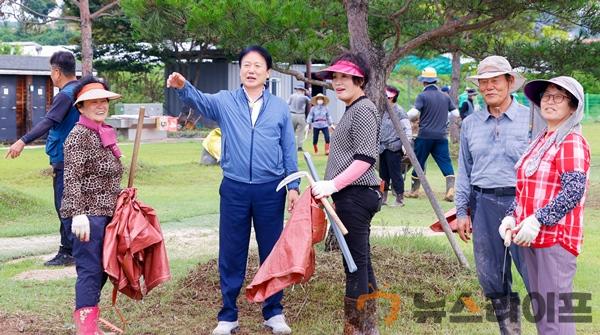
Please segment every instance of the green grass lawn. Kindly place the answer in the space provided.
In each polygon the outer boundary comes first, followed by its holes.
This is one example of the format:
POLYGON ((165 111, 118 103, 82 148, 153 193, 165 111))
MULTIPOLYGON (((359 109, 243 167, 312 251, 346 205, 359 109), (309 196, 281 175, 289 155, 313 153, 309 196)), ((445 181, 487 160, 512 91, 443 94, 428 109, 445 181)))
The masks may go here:
MULTIPOLYGON (((201 148, 199 141, 146 144, 141 146, 139 168, 135 182, 140 199, 155 208, 165 229, 175 229, 203 225, 215 225, 218 212, 218 188, 221 178, 219 166, 202 166, 198 164, 201 148)), ((21 157, 15 160, 0 160, 0 237, 30 236, 57 233, 58 224, 53 207, 51 175, 43 149, 26 149, 21 157)), ((382 328, 382 334, 497 334, 496 326, 490 322, 464 324, 450 323, 447 317, 439 324, 421 324, 414 322, 411 316, 415 309, 409 298, 411 290, 428 290, 439 287, 440 291, 435 297, 447 300, 445 311, 449 312, 461 292, 472 293, 476 302, 483 308, 483 303, 474 272, 430 271, 430 275, 407 281, 411 273, 388 273, 390 269, 382 268, 378 274, 382 279, 381 283, 387 290, 403 295, 403 304, 399 318, 392 326, 382 328)), ((29 315, 40 321, 37 329, 43 333, 62 334, 69 328, 74 278, 49 282, 17 281, 13 277, 21 272, 43 268, 39 259, 28 259, 22 261, 0 262, 0 314, 29 315)), ((596 275, 600 265, 600 229, 597 224, 600 217, 600 169, 595 161, 600 161, 600 124, 593 123, 584 125, 584 131, 592 150, 592 171, 585 226, 585 241, 582 254, 578 258, 578 268, 575 280, 575 292, 590 292, 593 323, 578 325, 578 334, 600 334, 600 291, 596 275)), ((123 298, 121 302, 133 322, 130 334, 193 334, 165 326, 187 321, 178 318, 180 310, 176 309, 182 284, 199 263, 204 264, 208 259, 179 258, 171 260, 174 280, 155 292, 143 303, 134 303, 123 298), (162 307, 161 314, 146 311, 162 307)), ((378 248, 390 248, 407 257, 430 254, 458 268, 458 264, 444 236, 428 238, 417 236, 399 238, 377 238, 372 243, 378 248)), ((426 198, 407 200, 404 208, 385 208, 374 217, 373 225, 408 226, 429 226, 436 218, 426 198)), ((326 305, 332 308, 332 317, 319 314, 318 303, 295 316, 290 315, 296 334, 332 334, 338 331, 342 302, 334 299, 326 305)), ((443 202, 444 179, 432 160, 428 163, 427 176, 444 211, 452 207, 451 203, 443 202)), ((216 307, 203 305, 199 302, 190 322, 213 324, 216 307)), ((342 281, 332 288, 312 287, 315 294, 330 294, 334 291, 341 297, 342 281)), ((321 153, 314 158, 318 171, 324 172, 327 157, 321 153)), ((472 245, 459 242, 470 263, 473 268, 472 245)), ((128 167, 132 145, 126 144, 121 147, 126 157, 124 162, 128 167)), ((525 322, 524 334, 535 334, 535 325, 525 322)), ((103 304, 107 306, 111 287, 107 284, 103 296, 103 304)), ((520 293, 524 293, 523 283, 516 277, 515 284, 520 293)), ((299 154, 300 169, 306 169, 303 159, 299 154)), ((218 298, 218 290, 211 293, 218 298)), ((303 147, 311 147, 307 141, 303 147)), ((197 333, 203 333, 196 326, 197 333)), ((127 179, 124 175, 123 187, 127 179)))
MULTIPOLYGON (((135 182, 140 199, 154 207, 157 211, 162 222, 166 225, 192 217, 219 213, 218 189, 222 176, 220 168, 216 166, 203 166, 198 164, 201 146, 198 142, 191 141, 182 143, 143 144, 141 148, 135 182)), ((17 160, 0 160, 0 237, 24 236, 54 233, 58 226, 53 204, 52 177, 43 148, 27 149, 17 160)), ((381 225, 402 225, 425 226, 430 224, 436 219, 428 201, 421 199, 407 199, 405 209, 384 207, 374 218, 375 223, 381 225)), ((444 179, 434 164, 429 173, 429 180, 438 195, 438 200, 444 210, 450 209, 454 204, 442 201, 444 189, 444 179)), ((312 157, 318 170, 324 173, 327 157, 321 153, 312 157)), ((132 145, 122 145, 125 156, 124 164, 129 167, 132 145)), ((300 170, 307 170, 303 157, 299 155, 300 170)), ((121 184, 126 187, 128 170, 121 184)))

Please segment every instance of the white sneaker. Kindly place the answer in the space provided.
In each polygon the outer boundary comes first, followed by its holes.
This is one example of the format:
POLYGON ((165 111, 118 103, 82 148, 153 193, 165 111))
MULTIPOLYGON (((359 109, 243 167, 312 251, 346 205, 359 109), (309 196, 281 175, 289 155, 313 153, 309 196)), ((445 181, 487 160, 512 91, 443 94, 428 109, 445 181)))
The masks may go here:
POLYGON ((280 314, 272 317, 264 322, 263 324, 267 327, 271 329, 273 334, 280 335, 284 335, 291 334, 292 332, 291 328, 288 326, 283 315, 284 314, 280 314))
POLYGON ((230 322, 226 321, 219 321, 217 327, 213 330, 212 335, 230 335, 236 332, 239 328, 239 322, 237 321, 230 322))

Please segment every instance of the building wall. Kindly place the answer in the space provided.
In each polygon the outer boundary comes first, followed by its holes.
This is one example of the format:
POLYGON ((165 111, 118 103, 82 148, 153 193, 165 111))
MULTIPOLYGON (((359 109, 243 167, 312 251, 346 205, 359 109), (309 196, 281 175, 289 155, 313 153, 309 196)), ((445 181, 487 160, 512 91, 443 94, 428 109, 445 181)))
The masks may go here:
MULTIPOLYGON (((204 63, 194 63, 169 65, 165 69, 165 79, 173 72, 179 72, 198 89, 205 93, 216 93, 221 90, 228 90, 228 84, 227 79, 228 63, 224 62, 208 62, 204 63)), ((214 127, 217 125, 212 121, 194 113, 180 102, 176 90, 165 87, 165 92, 164 115, 177 116, 187 121, 197 124, 199 126, 214 127)))
MULTIPOLYGON (((220 90, 235 90, 241 86, 240 69, 237 62, 208 62, 190 64, 185 68, 174 66, 169 66, 165 72, 165 78, 174 71, 180 72, 191 81, 197 80, 195 86, 205 93, 214 93, 220 90)), ((297 85, 303 85, 304 83, 287 74, 285 74, 272 70, 270 76, 272 82, 269 88, 271 92, 286 101, 293 92, 293 88, 297 85)), ((189 110, 179 101, 176 91, 171 89, 166 89, 165 94, 165 114, 188 118, 189 110)), ((345 104, 337 99, 334 92, 330 90, 325 90, 325 94, 329 97, 330 101, 329 107, 334 123, 338 123, 342 116, 345 110, 345 104)), ((198 119, 197 125, 201 125, 214 128, 215 124, 198 116, 190 116, 198 119)), ((292 69, 305 73, 305 65, 293 65, 292 69)), ((313 67, 313 71, 317 71, 325 66, 322 65, 313 67)), ((311 96, 318 94, 314 92, 311 96)), ((317 88, 316 91, 321 92, 317 88)))
POLYGON ((43 119, 51 104, 53 88, 50 78, 46 76, 16 75, 0 75, 0 95, 3 99, 0 115, 0 129, 0 140, 5 141, 14 141, 22 136, 40 121, 43 119), (4 95, 6 89, 9 95, 4 95))

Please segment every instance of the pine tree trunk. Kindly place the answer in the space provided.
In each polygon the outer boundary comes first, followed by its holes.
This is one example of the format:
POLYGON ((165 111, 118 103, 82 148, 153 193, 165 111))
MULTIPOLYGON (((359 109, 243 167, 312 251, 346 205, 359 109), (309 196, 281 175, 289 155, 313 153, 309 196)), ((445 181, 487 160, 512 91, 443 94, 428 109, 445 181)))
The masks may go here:
POLYGON ((362 53, 367 59, 371 68, 370 80, 366 87, 365 92, 368 97, 375 103, 380 113, 386 112, 389 114, 397 134, 403 144, 407 149, 407 153, 435 212, 438 219, 442 222, 442 226, 457 257, 463 267, 468 268, 468 263, 457 243, 431 188, 422 169, 419 165, 408 139, 402 130, 399 119, 395 113, 390 113, 390 108, 384 93, 387 79, 387 74, 391 72, 398 59, 393 59, 387 60, 384 46, 374 46, 371 41, 368 32, 368 0, 344 0, 344 5, 347 16, 351 50, 356 53, 357 52, 362 53))
POLYGON ((81 24, 81 31, 82 65, 82 73, 85 77, 87 75, 92 75, 93 67, 93 60, 92 37, 92 22, 90 14, 89 5, 89 0, 80 0, 79 5, 81 24))
POLYGON ((453 51, 452 54, 452 67, 451 84, 450 95, 454 103, 457 104, 458 100, 458 93, 460 85, 460 77, 461 65, 460 61, 461 53, 460 51, 453 51))
MULTIPOLYGON (((458 109, 458 93, 460 82, 460 70, 461 66, 460 61, 460 51, 452 51, 452 65, 451 84, 451 88, 449 94, 452 100, 458 109)), ((449 128, 450 138, 452 143, 458 143, 460 139, 460 117, 451 115, 449 119, 449 128)))

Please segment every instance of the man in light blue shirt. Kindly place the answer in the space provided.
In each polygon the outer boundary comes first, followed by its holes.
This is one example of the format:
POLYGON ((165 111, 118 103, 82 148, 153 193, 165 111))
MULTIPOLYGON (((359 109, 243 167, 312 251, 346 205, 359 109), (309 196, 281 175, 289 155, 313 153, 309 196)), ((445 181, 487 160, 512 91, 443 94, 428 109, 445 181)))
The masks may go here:
MULTIPOLYGON (((217 317, 219 325, 213 330, 212 335, 230 335, 239 329, 237 299, 245 278, 251 229, 253 225, 258 246, 259 257, 261 264, 267 258, 281 234, 283 227, 286 190, 274 191, 281 180, 298 170, 293 130, 287 106, 283 100, 270 94, 264 85, 271 73, 272 59, 268 51, 259 46, 250 46, 242 51, 239 56, 241 88, 230 91, 221 91, 215 94, 204 93, 195 88, 179 73, 170 74, 166 86, 176 88, 181 101, 203 115, 217 122, 222 129, 221 160, 223 178, 220 188, 219 253, 219 273, 223 305, 217 317)), ((262 311, 265 326, 271 329, 273 334, 291 334, 291 329, 284 319, 282 302, 283 290, 269 297, 263 304, 262 311)), ((288 210, 292 210, 298 198, 299 180, 287 184, 288 210)))
POLYGON ((512 292, 511 259, 514 263, 527 285, 525 264, 521 260, 519 247, 513 244, 509 249, 511 254, 507 254, 502 240, 498 235, 498 229, 506 212, 515 198, 516 173, 513 167, 527 147, 530 135, 530 114, 527 108, 512 98, 510 94, 522 86, 524 78, 514 71, 507 60, 500 56, 491 56, 484 59, 478 66, 477 75, 467 78, 477 85, 486 105, 482 110, 475 112, 462 122, 455 201, 458 221, 458 232, 462 240, 466 242, 470 239, 469 232, 473 230, 474 256, 479 282, 486 297, 490 299, 502 334, 520 334, 520 300, 517 292, 512 292))

